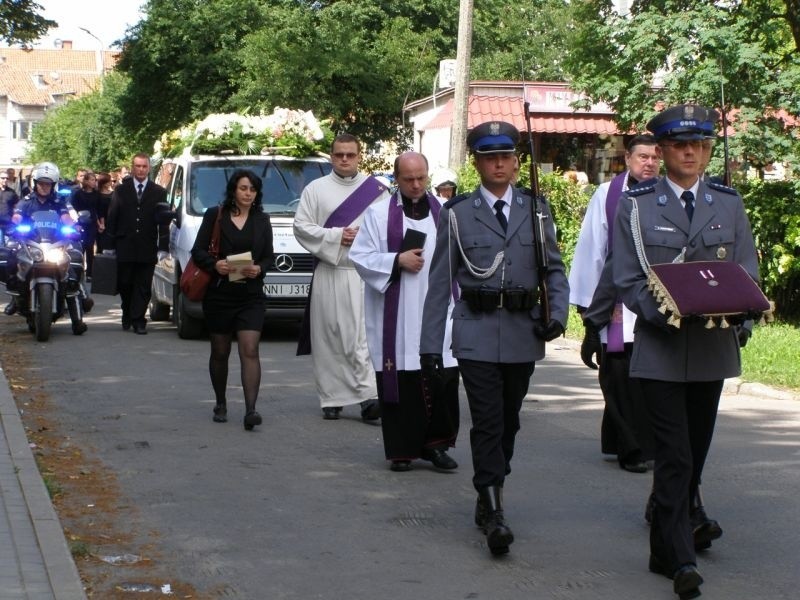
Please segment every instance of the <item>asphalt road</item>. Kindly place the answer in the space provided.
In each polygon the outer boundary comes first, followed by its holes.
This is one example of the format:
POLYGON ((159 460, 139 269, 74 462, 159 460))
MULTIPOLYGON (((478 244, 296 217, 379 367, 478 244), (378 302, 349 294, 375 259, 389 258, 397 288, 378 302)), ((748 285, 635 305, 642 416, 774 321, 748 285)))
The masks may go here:
MULTIPOLYGON (((676 598, 667 579, 647 572, 648 531, 642 515, 652 476, 627 473, 599 453, 599 427, 602 404, 594 373, 581 365, 575 347, 563 341, 549 344, 547 359, 538 365, 522 416, 512 474, 505 484, 506 515, 517 538, 508 557, 492 559, 471 519, 474 505, 468 442, 469 415, 462 395, 462 427, 453 457, 461 464, 456 473, 438 474, 426 463, 415 463, 411 473, 390 473, 383 458, 380 427, 361 423, 357 408, 346 409, 340 421, 322 421, 308 357, 294 357, 295 326, 270 326, 261 344, 262 391, 258 406, 265 423, 250 434, 241 427, 243 408, 235 346, 230 368, 229 424, 216 424, 211 421, 213 398, 207 374, 208 341, 180 341, 170 323, 150 323, 147 337, 121 331, 116 299, 97 295, 87 335, 72 337, 67 322, 57 324, 49 343, 37 344, 33 359, 53 400, 54 417, 71 442, 115 472, 125 501, 136 508, 135 528, 151 538, 164 570, 212 597, 255 600, 370 599, 664 599, 676 598)), ((699 558, 704 599, 797 599, 800 516, 797 498, 800 482, 800 403, 762 397, 725 395, 704 479, 707 511, 722 524, 725 536, 699 558)), ((29 336, 20 318, 19 336, 29 336)))

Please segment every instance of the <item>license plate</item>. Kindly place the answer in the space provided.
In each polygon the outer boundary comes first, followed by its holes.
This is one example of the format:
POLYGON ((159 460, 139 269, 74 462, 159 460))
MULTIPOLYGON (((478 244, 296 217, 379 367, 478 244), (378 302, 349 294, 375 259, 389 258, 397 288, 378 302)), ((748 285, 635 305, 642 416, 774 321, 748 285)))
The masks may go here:
POLYGON ((264 285, 264 292, 269 296, 308 296, 310 289, 310 284, 306 283, 294 283, 272 284, 269 283, 264 285))

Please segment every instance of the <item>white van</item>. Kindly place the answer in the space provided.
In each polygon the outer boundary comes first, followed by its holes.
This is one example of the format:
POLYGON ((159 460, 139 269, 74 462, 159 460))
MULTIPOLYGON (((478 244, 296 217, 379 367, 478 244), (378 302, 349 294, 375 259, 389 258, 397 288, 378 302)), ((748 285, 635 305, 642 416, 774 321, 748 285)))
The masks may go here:
POLYGON ((172 309, 172 317, 181 338, 198 338, 205 332, 201 303, 189 301, 180 291, 179 283, 181 274, 187 263, 205 211, 223 202, 227 181, 234 171, 242 168, 251 170, 263 180, 263 209, 269 213, 272 226, 275 260, 264 279, 264 290, 267 296, 267 319, 281 318, 300 319, 307 303, 313 263, 311 255, 295 241, 292 225, 302 190, 311 181, 329 173, 332 167, 327 159, 318 157, 296 158, 273 155, 185 155, 163 161, 155 179, 167 189, 168 202, 177 215, 169 229, 169 253, 160 258, 156 265, 149 310, 151 321, 168 320, 172 309))

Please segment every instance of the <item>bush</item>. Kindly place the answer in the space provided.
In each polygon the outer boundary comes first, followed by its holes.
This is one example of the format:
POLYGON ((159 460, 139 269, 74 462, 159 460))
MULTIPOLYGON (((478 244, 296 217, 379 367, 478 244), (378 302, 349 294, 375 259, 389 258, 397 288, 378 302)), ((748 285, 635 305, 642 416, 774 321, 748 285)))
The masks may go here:
POLYGON ((760 272, 762 287, 765 293, 776 305, 776 315, 783 321, 800 322, 800 202, 800 180, 777 181, 749 180, 738 185, 752 226, 760 263, 760 272))

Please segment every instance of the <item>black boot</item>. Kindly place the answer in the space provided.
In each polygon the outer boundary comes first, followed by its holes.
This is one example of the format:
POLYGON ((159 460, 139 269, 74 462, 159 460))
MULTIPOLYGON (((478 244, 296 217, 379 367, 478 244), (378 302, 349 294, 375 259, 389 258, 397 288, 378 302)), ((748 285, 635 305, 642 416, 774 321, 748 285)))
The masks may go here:
POLYGON ((17 311, 17 303, 16 296, 12 296, 4 309, 4 313, 9 316, 14 315, 17 311))
POLYGON ((496 486, 490 486, 479 490, 479 501, 486 509, 486 517, 484 521, 483 530, 486 535, 488 547, 493 555, 502 555, 508 553, 510 544, 514 541, 513 534, 505 522, 502 503, 502 487, 496 486))
POLYGON ((721 537, 723 532, 718 522, 708 517, 705 511, 699 485, 696 490, 690 498, 690 524, 692 529, 694 544, 696 550, 705 550, 711 547, 711 542, 721 537))

